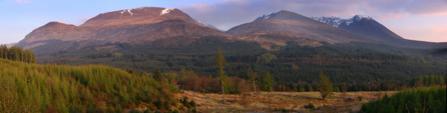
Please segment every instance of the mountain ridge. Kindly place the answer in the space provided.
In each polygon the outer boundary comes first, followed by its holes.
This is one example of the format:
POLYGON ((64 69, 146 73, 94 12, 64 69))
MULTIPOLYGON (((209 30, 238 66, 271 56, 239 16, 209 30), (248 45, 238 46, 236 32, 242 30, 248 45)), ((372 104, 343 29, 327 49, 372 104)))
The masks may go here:
POLYGON ((392 31, 384 25, 383 25, 379 22, 371 17, 365 16, 356 15, 352 17, 347 19, 343 19, 338 17, 313 17, 312 19, 325 23, 332 26, 349 32, 353 34, 358 35, 367 39, 376 42, 374 43, 379 43, 396 46, 398 47, 417 48, 431 48, 443 46, 443 44, 441 43, 437 43, 421 41, 412 40, 406 39, 400 36, 392 31))
MULTIPOLYGON (((261 40, 258 36, 260 34, 265 34, 275 36, 279 33, 281 35, 277 37, 286 36, 290 38, 284 39, 278 39, 286 42, 291 41, 296 42, 300 42, 303 40, 312 40, 320 42, 329 43, 348 43, 354 41, 360 42, 364 41, 363 39, 345 31, 320 22, 296 13, 289 11, 282 10, 280 11, 259 17, 251 22, 250 22, 236 26, 230 29, 226 32, 233 35, 243 37, 248 37, 255 38, 261 40)), ((315 44, 311 46, 316 46, 315 44)))
POLYGON ((60 41, 83 42, 89 42, 93 41, 105 43, 147 43, 158 39, 179 37, 198 38, 204 36, 225 36, 224 33, 216 29, 208 27, 194 20, 188 15, 177 9, 173 9, 154 7, 143 7, 141 8, 119 10, 100 14, 88 20, 83 24, 77 26, 60 22, 50 22, 34 30, 18 43, 18 45, 27 48, 32 48, 44 45, 49 41, 55 40, 60 41))

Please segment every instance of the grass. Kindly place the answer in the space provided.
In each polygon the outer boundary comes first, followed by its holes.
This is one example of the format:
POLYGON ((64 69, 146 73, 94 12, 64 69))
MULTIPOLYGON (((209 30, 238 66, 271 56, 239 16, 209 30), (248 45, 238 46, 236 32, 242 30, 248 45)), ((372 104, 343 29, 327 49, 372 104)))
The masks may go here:
POLYGON ((177 95, 179 97, 187 97, 196 102, 197 104, 197 108, 199 112, 305 112, 344 112, 359 111, 362 104, 374 100, 376 100, 384 96, 385 94, 390 95, 396 93, 392 91, 386 92, 358 92, 336 93, 329 97, 325 100, 321 99, 319 92, 267 92, 251 93, 247 93, 236 95, 227 95, 204 93, 198 93, 189 91, 185 91, 177 95), (310 104, 316 108, 310 109, 305 107, 305 106, 310 104))

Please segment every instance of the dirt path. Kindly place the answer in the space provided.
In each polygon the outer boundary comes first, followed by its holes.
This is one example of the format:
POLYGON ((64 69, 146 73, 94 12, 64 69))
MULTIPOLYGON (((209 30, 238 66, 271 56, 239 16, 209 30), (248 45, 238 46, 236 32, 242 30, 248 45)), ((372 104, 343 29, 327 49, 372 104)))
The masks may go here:
POLYGON ((355 112, 360 110, 362 104, 372 100, 375 100, 385 95, 385 94, 390 95, 394 94, 396 92, 358 92, 338 93, 334 93, 332 96, 325 100, 321 99, 318 92, 270 92, 248 93, 236 95, 227 95, 203 93, 200 93, 188 91, 184 91, 184 92, 177 95, 179 97, 186 97, 196 102, 199 112, 208 113, 220 113, 257 112, 288 112, 311 113, 346 113, 355 112), (314 108, 308 106, 313 104, 314 108))

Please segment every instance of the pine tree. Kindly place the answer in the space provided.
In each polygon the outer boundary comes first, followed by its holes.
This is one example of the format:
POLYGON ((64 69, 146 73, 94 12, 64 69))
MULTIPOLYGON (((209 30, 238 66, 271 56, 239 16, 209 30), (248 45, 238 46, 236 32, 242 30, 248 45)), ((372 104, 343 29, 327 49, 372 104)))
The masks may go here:
POLYGON ((322 98, 325 99, 329 96, 330 96, 333 90, 332 82, 330 80, 327 75, 322 72, 320 74, 320 93, 322 98))
POLYGON ((12 47, 8 48, 8 47, 4 45, 0 45, 0 58, 10 60, 23 62, 28 63, 34 63, 36 62, 34 54, 33 55, 32 51, 23 49, 18 47, 12 47))
POLYGON ((218 75, 220 80, 221 90, 222 94, 225 94, 225 89, 227 82, 227 78, 224 71, 225 62, 225 57, 223 51, 220 49, 217 50, 215 61, 216 59, 216 64, 218 72, 218 75))
POLYGON ((274 82, 273 75, 272 77, 271 73, 267 72, 267 74, 266 72, 262 79, 262 90, 267 91, 273 91, 273 86, 274 82))

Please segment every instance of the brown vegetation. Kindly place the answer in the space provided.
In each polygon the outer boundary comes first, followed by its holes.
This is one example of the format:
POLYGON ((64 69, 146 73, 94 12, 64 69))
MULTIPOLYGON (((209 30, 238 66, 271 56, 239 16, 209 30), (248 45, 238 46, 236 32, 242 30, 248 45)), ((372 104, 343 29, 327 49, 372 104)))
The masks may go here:
POLYGON ((340 113, 346 113, 354 111, 359 111, 362 104, 370 101, 378 99, 386 95, 392 95, 396 92, 357 92, 339 93, 335 93, 331 96, 326 99, 327 100, 322 100, 318 92, 268 92, 250 93, 246 93, 235 95, 226 95, 206 93, 200 93, 189 91, 184 91, 183 93, 177 94, 177 98, 186 97, 192 100, 196 103, 198 112, 268 112, 302 112, 307 113, 311 112, 322 113, 329 113, 333 112, 340 113))

